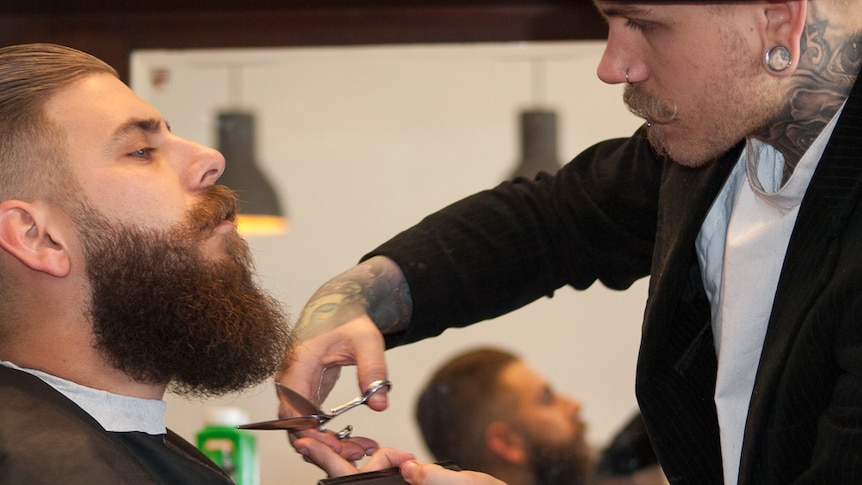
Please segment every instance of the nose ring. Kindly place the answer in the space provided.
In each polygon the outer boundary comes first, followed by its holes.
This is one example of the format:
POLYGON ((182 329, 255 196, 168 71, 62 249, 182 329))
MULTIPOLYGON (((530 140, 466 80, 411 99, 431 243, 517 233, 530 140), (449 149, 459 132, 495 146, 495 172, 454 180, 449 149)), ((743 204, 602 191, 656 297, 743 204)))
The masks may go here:
POLYGON ((625 79, 627 84, 630 84, 629 77, 629 68, 627 68, 625 72, 625 79))

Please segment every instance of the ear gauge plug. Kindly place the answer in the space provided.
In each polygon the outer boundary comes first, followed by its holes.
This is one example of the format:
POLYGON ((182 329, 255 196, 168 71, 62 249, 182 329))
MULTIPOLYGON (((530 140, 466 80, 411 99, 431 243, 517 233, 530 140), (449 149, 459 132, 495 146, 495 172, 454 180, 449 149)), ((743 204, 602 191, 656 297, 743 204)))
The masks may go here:
POLYGON ((765 55, 765 61, 768 68, 774 72, 780 72, 786 70, 792 63, 789 49, 787 47, 780 45, 776 45, 767 51, 765 55))

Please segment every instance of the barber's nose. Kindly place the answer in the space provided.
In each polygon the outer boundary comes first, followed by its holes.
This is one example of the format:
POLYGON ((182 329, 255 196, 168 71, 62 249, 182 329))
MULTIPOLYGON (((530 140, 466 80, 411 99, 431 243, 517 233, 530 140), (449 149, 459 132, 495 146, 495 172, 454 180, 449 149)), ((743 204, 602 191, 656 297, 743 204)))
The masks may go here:
POLYGON ((597 75, 600 80, 608 84, 616 84, 627 83, 631 84, 645 80, 648 74, 645 64, 641 61, 641 57, 634 46, 634 42, 628 37, 632 34, 625 31, 620 32, 618 27, 611 26, 606 46, 597 69, 597 75))
POLYGON ((602 58, 597 69, 597 75, 602 82, 609 84, 618 84, 626 82, 626 67, 619 63, 613 60, 608 58, 606 50, 606 54, 602 58))

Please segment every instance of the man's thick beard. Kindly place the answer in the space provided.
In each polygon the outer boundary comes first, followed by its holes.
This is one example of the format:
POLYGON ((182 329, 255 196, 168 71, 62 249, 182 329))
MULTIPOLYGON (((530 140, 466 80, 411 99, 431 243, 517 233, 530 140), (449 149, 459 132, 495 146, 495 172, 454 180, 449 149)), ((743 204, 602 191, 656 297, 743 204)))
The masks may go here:
POLYGON ((231 191, 221 186, 208 188, 201 202, 190 213, 186 223, 166 231, 150 230, 110 221, 92 208, 85 210, 85 215, 76 218, 81 232, 91 290, 91 314, 95 339, 94 345, 109 363, 135 380, 150 383, 169 383, 171 391, 182 395, 213 396, 243 390, 271 377, 285 358, 292 340, 285 313, 277 300, 263 291, 255 281, 252 258, 246 241, 234 232, 227 234, 227 254, 209 260, 202 253, 204 242, 219 223, 236 215, 236 200, 231 191))
POLYGON ((591 475, 591 463, 589 453, 582 439, 578 437, 567 443, 550 445, 541 443, 535 440, 530 445, 530 463, 535 485, 583 485, 589 483, 591 475))

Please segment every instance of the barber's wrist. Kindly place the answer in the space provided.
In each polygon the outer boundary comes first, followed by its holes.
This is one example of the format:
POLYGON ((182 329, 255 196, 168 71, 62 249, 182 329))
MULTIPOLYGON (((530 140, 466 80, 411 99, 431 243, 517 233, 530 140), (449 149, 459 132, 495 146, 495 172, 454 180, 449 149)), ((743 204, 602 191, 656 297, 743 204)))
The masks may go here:
POLYGON ((370 317, 382 334, 389 335, 401 332, 407 329, 412 312, 412 299, 409 286, 403 273, 398 265, 388 257, 382 256, 375 256, 361 263, 366 266, 364 273, 368 279, 361 284, 367 305, 367 311, 370 317))

